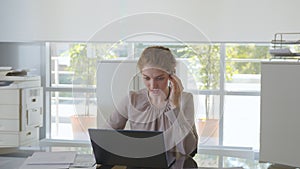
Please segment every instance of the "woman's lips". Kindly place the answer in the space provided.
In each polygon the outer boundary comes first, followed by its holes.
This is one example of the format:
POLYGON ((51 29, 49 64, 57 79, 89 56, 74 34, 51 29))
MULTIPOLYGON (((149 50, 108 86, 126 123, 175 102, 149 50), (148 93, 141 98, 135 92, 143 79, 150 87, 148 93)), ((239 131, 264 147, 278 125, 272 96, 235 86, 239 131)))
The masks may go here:
POLYGON ((151 93, 156 95, 160 93, 160 90, 158 89, 153 89, 149 91, 151 92, 151 93))

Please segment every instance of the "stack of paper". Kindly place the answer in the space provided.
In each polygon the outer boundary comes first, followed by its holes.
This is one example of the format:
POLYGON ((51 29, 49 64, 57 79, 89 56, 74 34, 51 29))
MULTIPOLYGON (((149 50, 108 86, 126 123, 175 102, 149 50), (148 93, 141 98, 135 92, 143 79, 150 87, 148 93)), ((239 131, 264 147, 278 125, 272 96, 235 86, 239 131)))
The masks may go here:
POLYGON ((0 71, 7 70, 12 70, 12 67, 8 66, 0 66, 0 71))
POLYGON ((73 152, 69 151, 67 152, 36 152, 30 157, 28 157, 20 168, 21 169, 60 169, 69 168, 69 167, 74 161, 76 156, 76 152, 73 152))
POLYGON ((4 67, 0 66, 0 76, 6 76, 6 74, 10 72, 12 69, 12 67, 4 67))

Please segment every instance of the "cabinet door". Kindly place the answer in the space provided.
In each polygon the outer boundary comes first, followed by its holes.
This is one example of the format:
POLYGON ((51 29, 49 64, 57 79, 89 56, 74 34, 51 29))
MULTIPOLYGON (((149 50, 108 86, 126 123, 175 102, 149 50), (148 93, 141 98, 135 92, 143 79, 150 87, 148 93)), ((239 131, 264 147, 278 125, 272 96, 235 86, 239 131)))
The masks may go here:
POLYGON ((38 142, 39 134, 39 128, 28 128, 27 130, 23 131, 22 130, 19 134, 19 145, 23 146, 26 145, 30 145, 32 143, 36 143, 38 142))

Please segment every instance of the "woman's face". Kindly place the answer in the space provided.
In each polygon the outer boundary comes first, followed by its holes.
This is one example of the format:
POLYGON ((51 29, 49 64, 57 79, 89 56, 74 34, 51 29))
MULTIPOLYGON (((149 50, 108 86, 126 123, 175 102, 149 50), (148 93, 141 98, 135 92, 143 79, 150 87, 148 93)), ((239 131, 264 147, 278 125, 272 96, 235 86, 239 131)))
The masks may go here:
POLYGON ((161 92, 167 96, 168 92, 168 84, 169 74, 165 71, 161 69, 157 68, 145 67, 142 71, 143 81, 146 87, 151 95, 158 95, 162 94, 161 92))

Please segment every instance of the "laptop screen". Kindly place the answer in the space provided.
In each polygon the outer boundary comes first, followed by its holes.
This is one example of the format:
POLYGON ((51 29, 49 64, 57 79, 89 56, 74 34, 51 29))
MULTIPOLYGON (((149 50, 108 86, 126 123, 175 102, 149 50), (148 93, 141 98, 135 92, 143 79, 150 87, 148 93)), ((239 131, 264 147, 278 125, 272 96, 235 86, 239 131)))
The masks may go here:
POLYGON ((139 167, 162 168, 169 168, 171 164, 176 160, 172 157, 166 152, 164 143, 163 132, 159 131, 151 131, 129 130, 121 130, 99 129, 89 129, 89 133, 94 154, 97 164, 106 165, 123 165, 133 167, 139 167))

